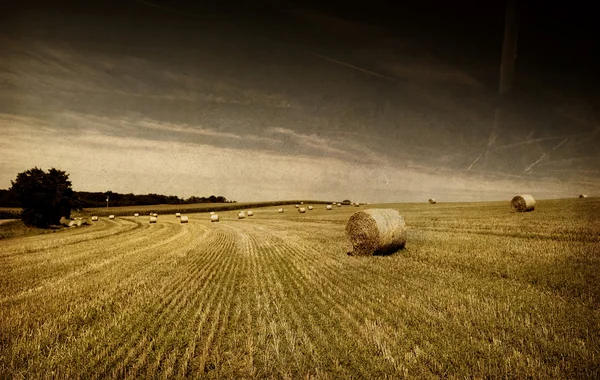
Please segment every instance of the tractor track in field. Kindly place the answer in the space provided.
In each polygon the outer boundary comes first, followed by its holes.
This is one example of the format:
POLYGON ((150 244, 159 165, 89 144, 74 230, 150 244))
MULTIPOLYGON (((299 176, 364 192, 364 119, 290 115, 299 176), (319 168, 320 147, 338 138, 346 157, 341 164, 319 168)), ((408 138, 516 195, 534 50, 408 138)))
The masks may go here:
MULTIPOLYGON (((294 215, 278 219, 259 212, 255 218, 235 219, 235 213, 225 214, 220 223, 212 223, 203 215, 191 215, 188 225, 164 216, 155 224, 123 219, 101 221, 88 229, 80 229, 55 241, 44 236, 30 239, 35 254, 14 245, 0 259, 0 269, 7 275, 0 299, 0 343, 0 378, 13 368, 24 368, 34 377, 50 373, 58 377, 107 378, 190 377, 213 378, 297 378, 322 374, 335 378, 405 376, 422 360, 418 375, 433 378, 447 371, 447 364, 431 354, 440 346, 454 356, 451 340, 459 340, 467 350, 490 346, 482 326, 499 330, 493 313, 500 310, 514 321, 516 311, 500 308, 502 299, 477 300, 478 289, 463 295, 462 291, 475 284, 476 277, 412 261, 409 252, 388 258, 359 258, 345 256, 347 243, 340 223, 325 224, 294 215), (416 327, 445 333, 447 341, 422 342, 413 332, 416 327), (487 305, 480 313, 492 323, 466 325, 471 305, 487 305), (453 295, 452 303, 443 303, 444 297, 453 295)), ((552 293, 543 293, 549 305, 556 305, 552 293)), ((424 240, 414 235, 416 250, 424 240)), ((506 286, 517 289, 519 284, 506 282, 506 286)), ((576 354, 590 362, 590 355, 576 354)))

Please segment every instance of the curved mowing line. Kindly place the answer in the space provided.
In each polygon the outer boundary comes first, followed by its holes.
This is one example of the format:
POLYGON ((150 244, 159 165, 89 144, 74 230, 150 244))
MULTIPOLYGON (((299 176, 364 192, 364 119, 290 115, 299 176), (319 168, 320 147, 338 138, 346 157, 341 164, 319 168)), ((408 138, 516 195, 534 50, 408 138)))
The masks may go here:
MULTIPOLYGON (((201 294, 205 294, 204 290, 213 283, 213 278, 215 274, 212 270, 217 266, 218 262, 216 259, 221 252, 217 249, 208 250, 208 254, 201 256, 201 260, 196 260, 192 261, 192 272, 185 276, 180 276, 171 284, 170 289, 163 297, 157 297, 152 303, 149 308, 152 310, 163 310, 158 319, 153 322, 154 326, 166 317, 167 309, 167 305, 171 304, 175 298, 180 298, 182 293, 189 287, 189 284, 199 284, 202 280, 201 294)), ((129 324, 130 330, 121 337, 126 337, 128 342, 134 342, 141 338, 142 331, 138 329, 145 327, 143 323, 143 316, 137 316, 137 319, 133 321, 129 324)), ((104 362, 104 368, 103 373, 109 372, 110 364, 118 361, 120 356, 124 354, 124 350, 130 346, 120 339, 114 342, 114 346, 119 345, 120 347, 116 353, 108 352, 112 360, 109 362, 104 362)), ((206 244, 212 241, 208 241, 198 242, 206 244)), ((202 297, 197 302, 204 302, 202 297)), ((94 368, 96 364, 94 363, 89 368, 94 368)), ((105 355, 101 355, 100 359, 104 358, 105 355)), ((105 350, 103 354, 108 354, 105 350)))
MULTIPOLYGON (((180 321, 184 316, 178 312, 186 306, 185 299, 190 287, 181 287, 181 290, 172 298, 170 303, 165 306, 160 316, 156 321, 153 329, 149 329, 150 333, 155 331, 154 335, 158 341, 164 340, 163 334, 164 334, 167 327, 172 328, 171 332, 175 331, 176 322, 180 321), (161 321, 166 318, 164 322, 161 321)), ((141 344, 138 344, 138 346, 131 349, 125 358, 121 361, 121 365, 127 364, 143 348, 141 344)), ((146 349, 139 357, 138 362, 134 365, 134 369, 139 366, 140 368, 144 366, 146 362, 146 358, 149 351, 146 349)), ((113 373, 120 373, 120 367, 116 367, 113 373)), ((151 367, 146 369, 147 371, 151 370, 151 367)), ((211 282, 210 277, 207 282, 211 282)))
POLYGON ((173 236, 166 240, 163 240, 154 246, 140 248, 123 254, 118 256, 113 255, 112 257, 101 261, 89 264, 79 270, 73 271, 65 275, 54 280, 49 279, 36 287, 24 290, 14 295, 5 297, 0 300, 0 305, 8 301, 14 301, 37 293, 48 287, 53 287, 75 277, 77 277, 106 266, 110 265, 127 257, 145 252, 152 249, 169 244, 178 239, 185 234, 185 231, 180 231, 178 234, 173 236))
POLYGON ((113 223, 107 224, 107 228, 99 230, 94 229, 94 225, 85 227, 75 230, 66 230, 58 232, 58 234, 67 234, 67 236, 61 236, 57 238, 56 234, 46 234, 35 236, 29 238, 15 239, 8 242, 9 244, 0 241, 0 246, 3 245, 2 250, 3 254, 0 254, 0 259, 4 256, 14 256, 23 254, 27 255, 47 250, 49 254, 52 249, 92 240, 97 240, 119 235, 135 230, 143 225, 136 223, 134 225, 121 223, 116 225, 113 223), (128 227, 126 228, 118 228, 114 230, 115 227, 128 227), (15 246, 12 252, 11 245, 15 246), (30 242, 32 245, 25 244, 30 242), (73 236, 76 231, 78 233, 73 236), (104 232, 110 232, 105 234, 104 232))
MULTIPOLYGON (((223 284, 223 286, 219 286, 216 291, 212 292, 212 297, 208 306, 209 310, 213 308, 213 303, 217 299, 228 299, 229 297, 226 289, 227 287, 227 283, 232 281, 236 278, 231 275, 231 271, 235 266, 235 260, 231 257, 227 259, 226 264, 220 267, 222 273, 225 279, 223 277, 212 283, 217 284, 223 284), (217 293, 221 296, 216 298, 217 293)), ((209 345, 212 340, 211 336, 214 330, 214 325, 219 321, 222 302, 218 300, 218 304, 213 316, 213 326, 211 326, 209 336, 203 340, 206 341, 206 345, 209 345)), ((155 375, 154 371, 161 362, 160 357, 154 362, 155 366, 150 366, 146 372, 148 376, 155 375)), ((223 249, 224 252, 228 252, 228 249, 223 249)), ((204 325, 204 321, 198 328, 204 325)), ((173 333, 176 331, 170 331, 173 333)))

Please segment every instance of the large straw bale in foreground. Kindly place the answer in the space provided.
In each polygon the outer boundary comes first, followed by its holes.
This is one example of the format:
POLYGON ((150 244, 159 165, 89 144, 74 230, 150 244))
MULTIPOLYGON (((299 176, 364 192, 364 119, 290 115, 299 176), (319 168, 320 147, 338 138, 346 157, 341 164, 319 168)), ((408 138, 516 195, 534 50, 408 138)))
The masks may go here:
POLYGON ((514 211, 519 212, 524 212, 533 211, 535 207, 536 203, 535 199, 529 194, 519 195, 514 197, 511 201, 511 206, 514 211))
POLYGON ((354 213, 349 219, 346 228, 346 234, 353 246, 353 252, 348 253, 351 255, 369 255, 390 253, 404 247, 406 240, 406 229, 404 220, 397 210, 389 209, 366 209, 366 210, 354 213))

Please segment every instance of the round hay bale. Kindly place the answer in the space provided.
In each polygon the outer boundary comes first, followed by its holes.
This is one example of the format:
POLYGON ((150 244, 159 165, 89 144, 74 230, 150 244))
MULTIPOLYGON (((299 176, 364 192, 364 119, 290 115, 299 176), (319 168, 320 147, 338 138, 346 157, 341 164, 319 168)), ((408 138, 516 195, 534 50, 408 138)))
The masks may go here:
POLYGON ((245 218, 245 214, 242 210, 242 212, 239 212, 238 215, 238 219, 243 219, 245 218))
POLYGON ((283 213, 284 211, 284 209, 283 208, 279 208, 278 211, 278 213, 283 213))
POLYGON ((304 202, 299 203, 302 205, 304 205, 304 202))
POLYGON ((332 205, 327 205, 326 208, 326 210, 332 210, 332 205))
POLYGON ((303 207, 300 207, 298 210, 299 213, 305 213, 306 211, 307 210, 303 207))
POLYGON ((308 206, 308 210, 313 210, 313 206, 308 206))
POLYGON ((436 204, 436 200, 432 198, 431 198, 427 201, 431 204, 436 204))
POLYGON ((253 211, 248 211, 247 214, 249 217, 252 216, 253 216, 253 211))
POLYGON ((405 246, 407 234, 404 220, 397 210, 389 209, 368 209, 354 213, 349 219, 346 228, 346 234, 350 241, 353 247, 353 252, 349 253, 351 255, 368 256, 378 254, 384 254, 391 253, 405 246))
POLYGON ((337 207, 341 207, 342 206, 341 203, 337 203, 337 207))
POLYGON ((299 205, 297 204, 295 204, 295 208, 299 208, 299 205))
POLYGON ((109 215, 109 219, 112 220, 116 219, 115 218, 115 216, 113 215, 109 215))
POLYGON ((211 222, 219 222, 219 216, 215 214, 213 214, 210 216, 211 222))
POLYGON ((98 221, 98 216, 92 216, 91 219, 93 221, 98 221))
POLYGON ((535 207, 536 203, 535 199, 529 194, 519 195, 514 197, 511 201, 511 207, 513 211, 520 212, 526 212, 533 211, 535 207))
POLYGON ((180 216, 180 223, 188 223, 188 217, 186 216, 180 216))
POLYGON ((139 213, 134 213, 134 217, 139 217, 139 213))
POLYGON ((581 194, 580 193, 579 198, 586 198, 589 196, 585 194, 581 194))
POLYGON ((158 217, 158 214, 157 213, 153 213, 152 216, 157 217, 158 217))
POLYGON ((360 206, 359 203, 354 203, 354 207, 359 207, 360 206))
POLYGON ((176 213, 175 214, 176 217, 181 217, 181 213, 178 212, 176 213))
POLYGON ((149 223, 157 223, 157 217, 155 216, 150 216, 149 219, 149 223))
POLYGON ((215 213, 216 212, 212 211, 211 210, 210 215, 215 215, 215 213))

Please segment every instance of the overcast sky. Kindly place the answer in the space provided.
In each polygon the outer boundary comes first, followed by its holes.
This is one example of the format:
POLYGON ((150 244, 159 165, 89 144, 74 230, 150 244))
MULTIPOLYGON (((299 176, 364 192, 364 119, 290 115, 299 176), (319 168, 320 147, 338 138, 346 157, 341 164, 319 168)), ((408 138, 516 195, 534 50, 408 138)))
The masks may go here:
MULTIPOLYGON (((364 15, 295 3, 273 8, 252 5, 245 9, 191 5, 186 0, 127 0, 90 2, 18 2, 0 16, 0 126, 0 188, 8 188, 18 173, 35 166, 45 169, 56 167, 69 173, 75 190, 170 194, 183 197, 217 195, 240 201, 292 199, 348 199, 373 202, 423 201, 433 197, 441 201, 500 200, 522 192, 541 198, 571 197, 583 193, 600 196, 600 100, 589 90, 591 79, 585 77, 591 58, 582 54, 580 66, 558 59, 556 66, 540 64, 546 57, 520 51, 519 93, 498 112, 497 87, 502 31, 502 7, 486 10, 471 34, 460 28, 451 33, 421 10, 420 19, 390 26, 389 11, 364 15)), ((534 34, 525 29, 523 47, 534 46, 534 34)))

